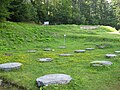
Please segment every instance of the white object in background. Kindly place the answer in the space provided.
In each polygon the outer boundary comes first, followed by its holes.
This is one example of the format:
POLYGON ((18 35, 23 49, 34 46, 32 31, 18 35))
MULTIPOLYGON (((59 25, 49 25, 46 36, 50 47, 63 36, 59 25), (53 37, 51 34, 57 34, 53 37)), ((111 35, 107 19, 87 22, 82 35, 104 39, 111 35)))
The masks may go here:
POLYGON ((49 25, 49 21, 45 21, 44 24, 45 25, 49 25))
POLYGON ((64 47, 66 44, 66 38, 65 40, 66 34, 64 34, 64 47))
POLYGON ((64 38, 66 35, 67 34, 64 34, 64 38))

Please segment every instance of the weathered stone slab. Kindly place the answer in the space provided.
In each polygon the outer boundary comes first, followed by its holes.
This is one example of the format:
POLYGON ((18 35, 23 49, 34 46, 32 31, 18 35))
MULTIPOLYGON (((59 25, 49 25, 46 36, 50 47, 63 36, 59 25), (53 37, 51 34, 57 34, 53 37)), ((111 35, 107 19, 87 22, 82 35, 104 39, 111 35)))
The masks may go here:
POLYGON ((94 50, 94 48, 86 48, 86 50, 94 50))
POLYGON ((52 51, 52 49, 50 48, 44 48, 44 51, 52 51))
POLYGON ((100 46, 97 48, 102 49, 106 48, 104 47, 106 46, 100 46))
POLYGON ((38 87, 50 85, 48 84, 65 84, 69 83, 72 79, 69 75, 63 74, 47 74, 49 75, 45 75, 36 79, 36 80, 38 87))
POLYGON ((52 58, 39 58, 38 61, 44 62, 48 62, 52 61, 52 58))
POLYGON ((65 56, 63 57, 68 56, 73 56, 73 54, 59 54, 59 56, 65 56))
POLYGON ((103 45, 98 45, 97 43, 96 47, 100 49, 103 49, 107 46, 103 45))
POLYGON ((105 56, 109 58, 116 57, 118 55, 114 54, 106 54, 105 56))
POLYGON ((120 54, 120 51, 115 51, 115 53, 120 54))
POLYGON ((29 50, 26 52, 33 53, 34 53, 38 50, 29 50))
POLYGON ((13 69, 19 69, 22 64, 17 62, 11 62, 13 63, 8 63, 0 64, 0 69, 5 71, 9 71, 13 69))
POLYGON ((65 46, 59 46, 60 49, 65 49, 67 47, 65 46))
POLYGON ((84 29, 95 29, 99 27, 100 26, 82 26, 79 28, 84 29))
POLYGON ((73 51, 76 53, 83 53, 87 50, 77 50, 73 51))
POLYGON ((89 64, 92 66, 108 66, 112 65, 112 62, 108 61, 94 61, 89 64))

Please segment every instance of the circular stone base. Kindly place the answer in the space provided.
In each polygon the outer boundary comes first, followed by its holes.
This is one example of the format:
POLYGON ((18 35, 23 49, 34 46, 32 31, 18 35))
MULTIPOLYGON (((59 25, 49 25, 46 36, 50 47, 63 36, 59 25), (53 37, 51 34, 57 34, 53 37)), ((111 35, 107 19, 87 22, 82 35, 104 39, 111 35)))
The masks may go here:
POLYGON ((36 79, 36 80, 38 87, 45 86, 51 84, 65 84, 69 83, 72 79, 69 75, 63 74, 50 74, 43 76, 36 79))
POLYGON ((108 61, 94 61, 89 64, 92 66, 108 66, 112 65, 112 62, 108 61))
POLYGON ((118 55, 114 54, 106 54, 105 56, 109 58, 116 57, 118 55))
POLYGON ((20 63, 14 62, 12 63, 8 63, 0 64, 0 69, 4 70, 5 71, 9 71, 13 69, 19 69, 22 64, 20 63))
POLYGON ((44 51, 51 51, 53 49, 49 48, 44 48, 44 51))
POLYGON ((99 27, 100 26, 82 26, 79 28, 84 29, 95 29, 99 27))
POLYGON ((27 52, 31 53, 35 53, 37 51, 35 50, 28 50, 27 52))
POLYGON ((105 47, 105 45, 100 45, 96 44, 96 47, 100 49, 104 49, 105 47))
POLYGON ((114 52, 120 54, 120 51, 116 51, 114 52))
POLYGON ((94 50, 94 48, 86 48, 86 50, 94 50))
POLYGON ((102 49, 106 48, 104 47, 106 46, 100 46, 97 48, 102 49))
POLYGON ((60 49, 65 49, 67 47, 65 46, 59 46, 60 49))
POLYGON ((59 56, 65 56, 63 57, 68 56, 73 56, 73 54, 59 54, 59 56))
POLYGON ((49 62, 53 60, 50 58, 39 58, 38 62, 39 61, 44 62, 49 62))
POLYGON ((76 53, 83 53, 87 50, 77 50, 73 51, 76 53))

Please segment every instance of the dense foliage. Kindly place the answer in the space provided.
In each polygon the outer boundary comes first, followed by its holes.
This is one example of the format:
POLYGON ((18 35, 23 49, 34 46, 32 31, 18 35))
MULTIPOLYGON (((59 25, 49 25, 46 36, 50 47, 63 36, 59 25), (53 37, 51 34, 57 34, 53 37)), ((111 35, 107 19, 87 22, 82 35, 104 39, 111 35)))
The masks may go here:
POLYGON ((7 18, 8 18, 10 13, 8 12, 8 8, 10 1, 11 0, 0 0, 0 21, 5 21, 6 19, 7 18))
POLYGON ((2 9, 0 9, 0 20, 2 20, 6 18, 9 20, 17 22, 31 22, 42 23, 45 21, 50 21, 50 24, 81 24, 100 25, 109 25, 118 28, 120 28, 120 5, 119 0, 114 0, 111 2, 106 1, 108 0, 4 0, 6 1, 2 0, 0 2, 1 5, 0 6, 2 9))

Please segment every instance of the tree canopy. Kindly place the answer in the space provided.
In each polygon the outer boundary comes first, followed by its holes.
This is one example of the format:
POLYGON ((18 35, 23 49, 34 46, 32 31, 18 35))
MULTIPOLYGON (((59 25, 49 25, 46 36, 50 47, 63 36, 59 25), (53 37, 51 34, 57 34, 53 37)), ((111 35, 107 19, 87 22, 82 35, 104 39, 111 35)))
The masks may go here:
POLYGON ((50 21, 50 24, 78 24, 103 25, 109 25, 118 28, 120 28, 120 4, 119 0, 114 0, 111 2, 106 1, 108 0, 0 0, 0 20, 2 21, 6 19, 11 21, 20 22, 29 22, 42 23, 45 21, 50 21))

